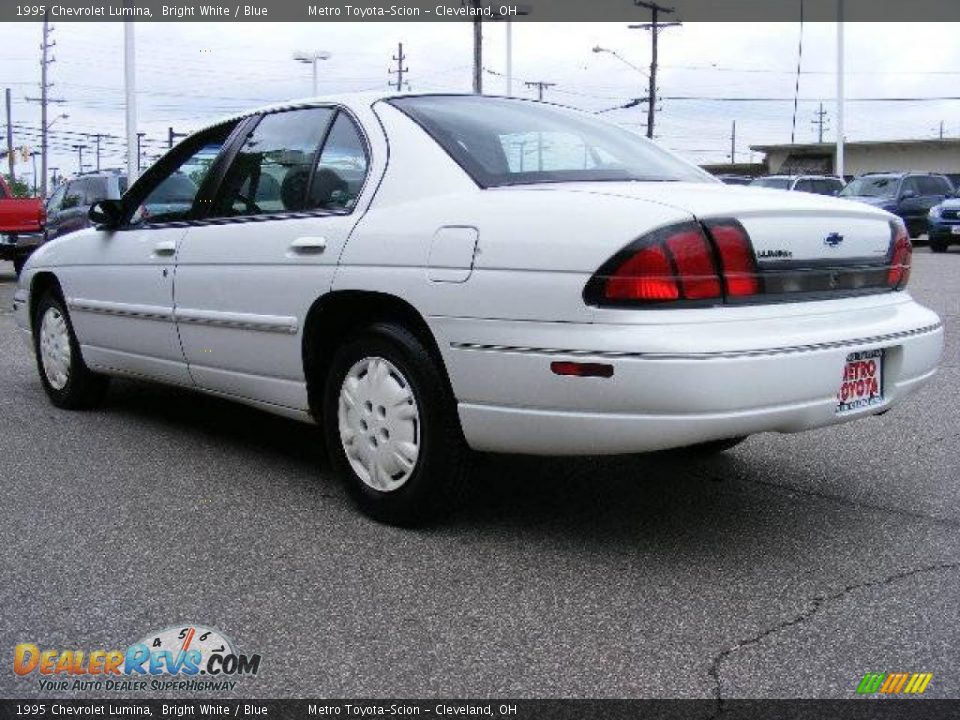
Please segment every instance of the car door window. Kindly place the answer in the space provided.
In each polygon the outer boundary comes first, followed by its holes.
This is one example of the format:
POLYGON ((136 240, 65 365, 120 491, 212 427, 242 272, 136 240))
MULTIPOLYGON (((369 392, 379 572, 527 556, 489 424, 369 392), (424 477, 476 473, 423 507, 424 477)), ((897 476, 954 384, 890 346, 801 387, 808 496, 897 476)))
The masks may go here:
POLYGON ((53 194, 48 201, 47 206, 49 212, 55 212, 61 210, 62 203, 67 187, 66 185, 61 185, 53 194))
POLYGON ((107 183, 106 178, 100 177, 92 177, 85 180, 85 205, 92 205, 108 198, 107 183))
POLYGON ((177 152, 149 170, 131 189, 128 224, 132 226, 149 225, 188 220, 194 218, 197 196, 219 154, 237 123, 230 122, 200 133, 181 143, 177 152))
POLYGON ((310 188, 309 207, 313 209, 338 210, 352 210, 356 203, 364 183, 368 168, 368 158, 365 143, 356 124, 347 114, 340 111, 324 144, 310 188))
POLYGON ((811 193, 815 192, 814 184, 813 180, 804 178, 797 181, 793 190, 798 191, 811 193))
POLYGON ((61 205, 61 210, 67 210, 79 207, 83 201, 83 194, 82 189, 79 188, 77 182, 74 182, 67 185, 61 205))
POLYGON ((302 211, 307 207, 307 190, 313 165, 319 146, 334 113, 331 108, 311 108, 267 114, 257 125, 244 142, 226 173, 211 215, 215 217, 252 216, 302 211))
POLYGON ((912 192, 916 196, 921 195, 919 185, 916 177, 908 177, 903 181, 900 192, 901 198, 912 192))

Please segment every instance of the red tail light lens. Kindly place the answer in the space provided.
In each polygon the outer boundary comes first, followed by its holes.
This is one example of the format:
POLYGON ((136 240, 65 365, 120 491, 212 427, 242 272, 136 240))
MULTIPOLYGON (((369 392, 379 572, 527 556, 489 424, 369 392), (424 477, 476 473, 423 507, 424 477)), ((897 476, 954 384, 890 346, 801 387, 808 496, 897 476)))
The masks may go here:
POLYGON ((680 291, 665 248, 659 245, 640 249, 615 270, 607 280, 604 295, 608 300, 646 300, 655 301, 674 300, 680 298, 680 291))
POLYGON ((909 280, 912 260, 912 245, 903 222, 893 223, 893 236, 891 244, 891 260, 887 278, 887 284, 892 289, 901 289, 907 286, 909 280))
POLYGON ((586 299, 594 304, 617 303, 658 303, 682 300, 701 300, 721 297, 721 285, 709 243, 699 225, 690 222, 661 229, 635 242, 602 267, 584 290, 586 299))
POLYGON ((738 297, 754 295, 760 292, 756 263, 750 240, 744 228, 737 223, 717 222, 707 225, 720 257, 726 294, 730 296, 738 297))

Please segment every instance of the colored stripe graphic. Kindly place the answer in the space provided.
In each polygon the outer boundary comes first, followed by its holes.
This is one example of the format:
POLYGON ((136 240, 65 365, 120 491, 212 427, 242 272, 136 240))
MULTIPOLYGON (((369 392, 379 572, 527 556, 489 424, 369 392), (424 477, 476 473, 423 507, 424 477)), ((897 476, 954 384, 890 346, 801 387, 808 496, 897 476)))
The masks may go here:
POLYGON ((922 694, 933 679, 933 673, 865 673, 856 690, 856 694, 873 694, 877 693, 886 694, 922 694))

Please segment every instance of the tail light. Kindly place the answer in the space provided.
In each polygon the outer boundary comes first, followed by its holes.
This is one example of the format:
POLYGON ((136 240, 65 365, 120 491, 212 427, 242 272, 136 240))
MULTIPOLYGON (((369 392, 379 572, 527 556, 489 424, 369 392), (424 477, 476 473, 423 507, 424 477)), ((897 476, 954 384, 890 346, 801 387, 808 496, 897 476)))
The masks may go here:
POLYGON ((687 301, 696 304, 706 301, 722 301, 724 295, 748 295, 758 292, 757 270, 751 245, 745 230, 736 221, 724 221, 706 226, 714 243, 708 238, 700 224, 692 222, 662 228, 634 242, 603 265, 587 284, 583 296, 590 305, 639 305, 687 301))
POLYGON ((890 264, 887 276, 887 283, 890 288, 896 290, 902 289, 907 285, 909 280, 912 260, 912 245, 905 226, 902 221, 892 223, 893 230, 892 235, 890 257, 890 264))
POLYGON ((759 292, 759 280, 757 276, 757 268, 751 242, 746 231, 739 222, 722 220, 706 223, 714 242, 721 262, 725 293, 729 296, 740 297, 754 295, 759 292))

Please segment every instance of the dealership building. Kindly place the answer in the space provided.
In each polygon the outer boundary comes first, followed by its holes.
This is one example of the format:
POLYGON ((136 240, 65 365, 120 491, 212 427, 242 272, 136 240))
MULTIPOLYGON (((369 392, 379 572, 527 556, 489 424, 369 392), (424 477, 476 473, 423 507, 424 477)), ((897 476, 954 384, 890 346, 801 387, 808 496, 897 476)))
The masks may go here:
MULTIPOLYGON (((960 139, 933 139, 847 142, 844 146, 844 172, 848 177, 871 172, 900 171, 915 171, 940 173, 952 176, 960 176, 960 139)), ((836 147, 834 143, 754 145, 751 149, 765 154, 764 165, 768 174, 835 174, 835 159, 836 147)))

